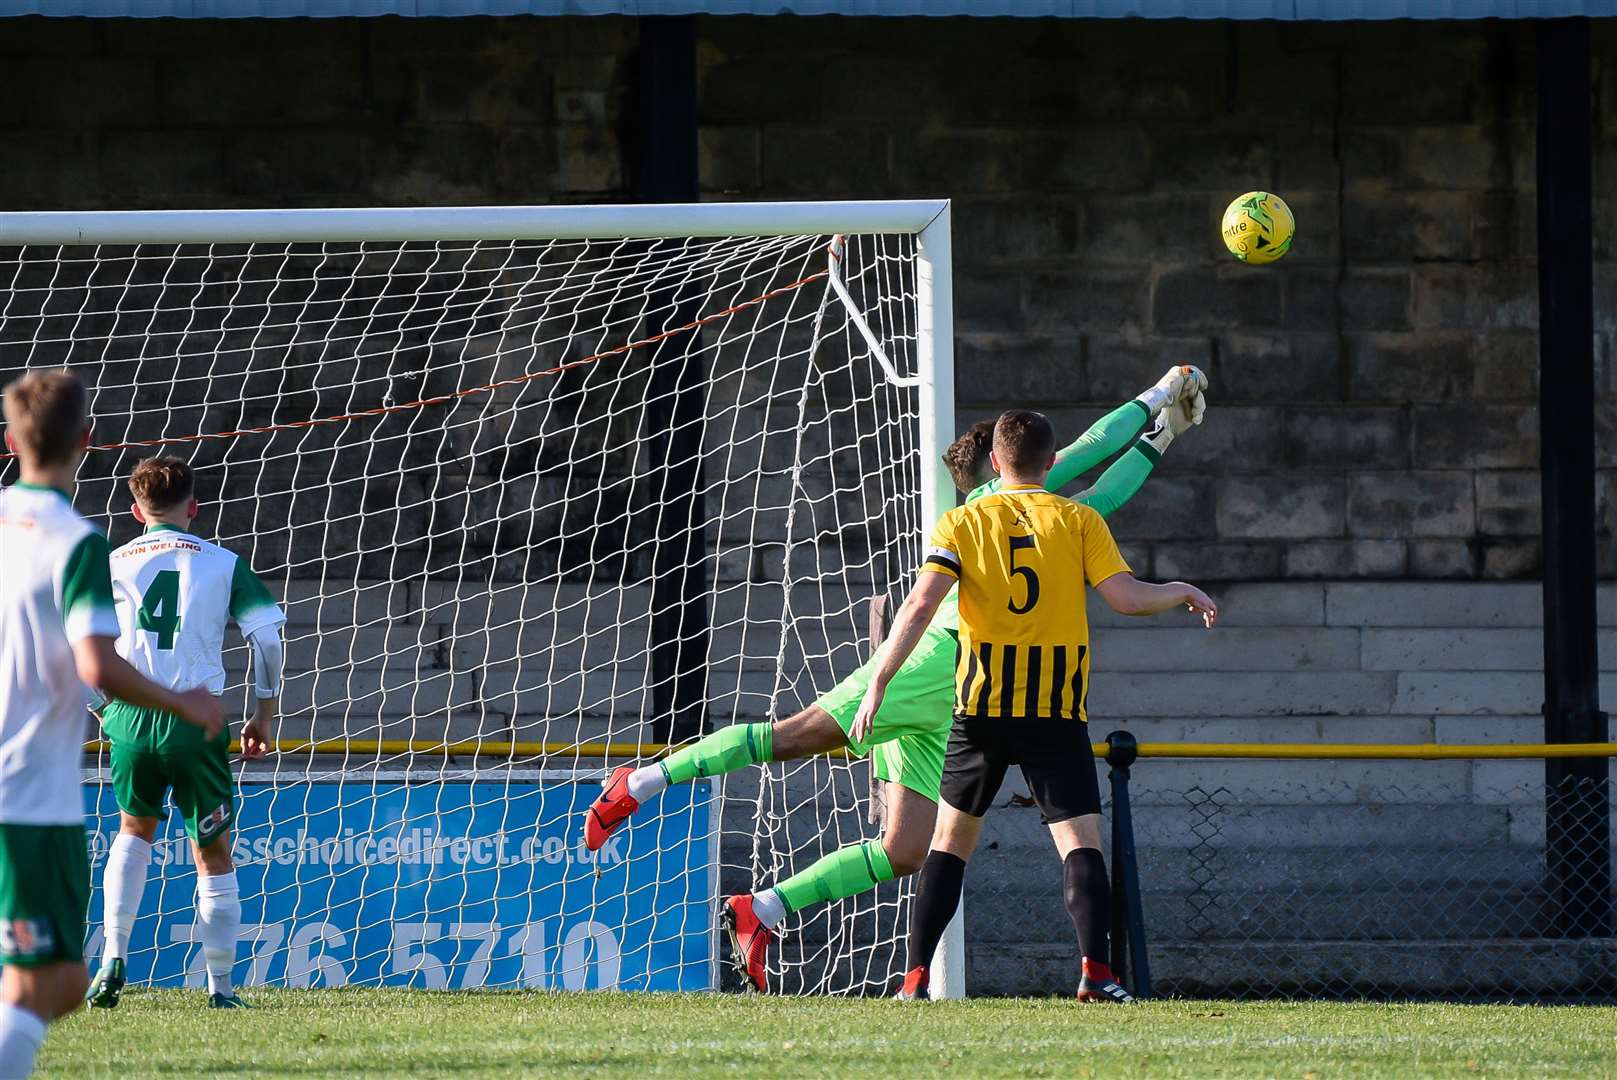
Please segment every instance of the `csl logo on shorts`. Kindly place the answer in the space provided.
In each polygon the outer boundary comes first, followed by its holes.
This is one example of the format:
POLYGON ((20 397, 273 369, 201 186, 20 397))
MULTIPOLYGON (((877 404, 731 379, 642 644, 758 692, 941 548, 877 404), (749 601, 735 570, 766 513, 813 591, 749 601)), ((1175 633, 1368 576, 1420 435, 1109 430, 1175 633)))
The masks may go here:
POLYGON ((220 805, 213 811, 198 821, 198 832, 199 838, 211 836, 227 823, 230 817, 230 803, 220 805))
POLYGON ((16 957, 33 957, 53 953, 55 946, 54 929, 49 920, 41 919, 16 919, 0 921, 0 954, 16 957))

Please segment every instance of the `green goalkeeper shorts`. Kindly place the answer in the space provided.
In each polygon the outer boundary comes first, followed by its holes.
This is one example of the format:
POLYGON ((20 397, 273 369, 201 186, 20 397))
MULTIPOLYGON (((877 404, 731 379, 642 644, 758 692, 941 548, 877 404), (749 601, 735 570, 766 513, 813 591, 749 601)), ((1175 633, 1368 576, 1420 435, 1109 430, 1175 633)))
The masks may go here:
POLYGON ((87 909, 90 897, 90 871, 83 825, 42 825, 0 824, 0 964, 31 968, 61 962, 82 963, 87 909))
POLYGON ((168 792, 184 819, 187 832, 201 848, 213 842, 233 822, 236 792, 228 755, 229 735, 225 731, 211 741, 169 714, 114 701, 107 706, 102 715, 103 728, 111 743, 110 762, 114 794, 122 812, 136 817, 161 818, 165 815, 164 799, 168 792))
MULTIPOLYGON (((850 747, 857 754, 871 753, 877 778, 895 783, 937 802, 948 740, 953 720, 954 694, 953 680, 958 646, 955 632, 929 625, 911 654, 890 682, 868 740, 862 744, 849 739, 850 747)), ((832 716, 845 732, 849 731, 874 674, 874 657, 822 696, 815 704, 832 716)))

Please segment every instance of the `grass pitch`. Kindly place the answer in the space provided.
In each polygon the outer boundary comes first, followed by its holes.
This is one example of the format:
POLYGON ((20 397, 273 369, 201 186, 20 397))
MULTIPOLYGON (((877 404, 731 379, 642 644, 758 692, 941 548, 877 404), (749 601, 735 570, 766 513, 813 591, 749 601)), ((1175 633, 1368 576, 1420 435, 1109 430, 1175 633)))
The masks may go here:
POLYGON ((694 995, 495 993, 437 993, 395 990, 255 991, 247 995, 257 1008, 249 1012, 207 1011, 200 991, 133 991, 114 1012, 82 1012, 51 1030, 37 1075, 53 1077, 187 1075, 333 1076, 590 1076, 637 1080, 650 1076, 847 1077, 978 1076, 1123 1077, 1359 1077, 1520 1076, 1617 1077, 1617 1008, 1153 1002, 1130 1008, 1081 1006, 1066 1000, 983 1000, 929 1003, 694 995))

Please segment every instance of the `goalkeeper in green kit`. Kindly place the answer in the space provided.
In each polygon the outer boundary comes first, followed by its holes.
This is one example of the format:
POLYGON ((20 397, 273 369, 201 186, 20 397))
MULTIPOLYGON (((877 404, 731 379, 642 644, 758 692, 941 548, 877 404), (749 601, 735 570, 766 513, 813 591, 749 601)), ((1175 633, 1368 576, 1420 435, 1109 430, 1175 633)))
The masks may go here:
MULTIPOLYGON (((749 765, 803 758, 846 748, 858 755, 873 753, 875 776, 887 783, 887 816, 881 838, 843 847, 770 888, 727 898, 722 911, 736 969, 758 992, 767 992, 766 953, 781 919, 812 904, 845 898, 918 870, 927 855, 935 822, 943 764, 953 718, 957 612, 952 591, 890 685, 870 731, 854 730, 854 721, 871 677, 874 659, 841 681, 813 705, 783 721, 728 725, 654 764, 616 768, 583 820, 586 846, 595 851, 641 805, 670 785, 727 773, 749 765)), ((1045 483, 1054 492, 1128 445, 1150 422, 1155 426, 1076 499, 1107 517, 1137 493, 1172 439, 1202 419, 1207 378, 1193 366, 1171 368, 1153 387, 1109 413, 1059 453, 1045 483)), ((968 501, 994 492, 1000 484, 989 463, 994 420, 980 421, 948 448, 943 460, 968 501)))

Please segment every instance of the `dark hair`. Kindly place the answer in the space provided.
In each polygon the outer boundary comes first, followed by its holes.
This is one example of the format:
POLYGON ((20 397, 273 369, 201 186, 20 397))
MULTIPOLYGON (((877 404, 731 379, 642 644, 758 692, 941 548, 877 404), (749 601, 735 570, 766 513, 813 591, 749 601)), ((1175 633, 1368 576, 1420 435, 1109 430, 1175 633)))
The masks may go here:
POLYGON ((8 432, 19 451, 39 465, 52 465, 71 461, 88 429, 88 396, 81 382, 68 370, 31 372, 12 382, 5 388, 3 410, 8 432))
POLYGON ((143 508, 161 513, 189 500, 194 493, 194 478, 192 468, 178 457, 159 457, 145 458, 136 464, 128 483, 130 491, 143 508))
POLYGON ((1041 413, 1029 410, 1008 410, 999 417, 994 427, 993 449, 999 456, 1002 469, 1021 474, 1046 471, 1055 447, 1055 434, 1048 418, 1041 413))
POLYGON ((949 446, 942 459, 959 490, 968 494, 982 483, 981 477, 992 446, 995 421, 986 419, 977 422, 949 446))

